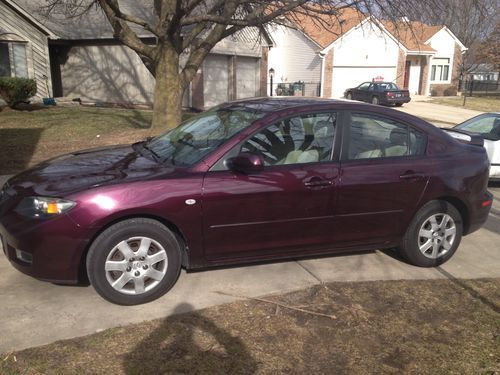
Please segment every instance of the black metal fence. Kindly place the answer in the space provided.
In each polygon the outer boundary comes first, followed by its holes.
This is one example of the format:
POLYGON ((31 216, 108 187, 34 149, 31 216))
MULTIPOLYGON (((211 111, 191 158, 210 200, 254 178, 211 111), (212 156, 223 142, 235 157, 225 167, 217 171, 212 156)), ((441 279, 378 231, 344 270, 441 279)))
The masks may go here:
POLYGON ((321 97, 321 86, 320 82, 306 82, 298 81, 293 83, 287 82, 274 82, 268 84, 268 95, 273 96, 296 96, 321 97))
POLYGON ((493 96, 500 95, 500 81, 494 81, 472 80, 465 80, 467 81, 462 81, 460 86, 463 93, 470 97, 473 96, 493 96))

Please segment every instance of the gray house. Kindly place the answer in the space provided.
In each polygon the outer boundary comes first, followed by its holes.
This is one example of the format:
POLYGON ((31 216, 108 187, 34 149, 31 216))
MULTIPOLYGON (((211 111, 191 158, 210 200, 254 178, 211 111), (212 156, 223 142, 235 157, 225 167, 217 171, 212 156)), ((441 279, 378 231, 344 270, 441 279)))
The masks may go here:
MULTIPOLYGON (((154 79, 135 52, 122 44, 116 39, 106 17, 99 8, 93 8, 82 17, 69 18, 65 12, 53 9, 49 17, 45 13, 46 2, 42 0, 0 0, 0 75, 21 75, 36 78, 39 89, 38 96, 48 96, 72 98, 79 98, 84 101, 126 104, 153 104, 154 79), (17 36, 19 41, 2 41, 3 33, 17 36), (26 53, 22 54, 20 45, 25 45, 26 53), (7 47, 11 52, 4 58, 7 47), (21 60, 27 68, 23 70, 21 60)), ((185 96, 183 105, 201 109, 229 100, 263 95, 266 91, 267 52, 270 42, 268 38, 262 38, 257 29, 247 29, 220 42, 206 59, 185 96)), ((120 4, 123 9, 147 19, 152 16, 150 1, 121 0, 120 4)), ((153 44, 155 38, 141 30, 139 35, 143 41, 153 44)))
POLYGON ((56 38, 56 36, 46 27, 39 22, 17 4, 10 0, 0 0, 0 76, 8 76, 32 78, 36 79, 38 87, 37 97, 42 97, 51 95, 52 91, 52 86, 50 69, 49 48, 49 38, 56 38))

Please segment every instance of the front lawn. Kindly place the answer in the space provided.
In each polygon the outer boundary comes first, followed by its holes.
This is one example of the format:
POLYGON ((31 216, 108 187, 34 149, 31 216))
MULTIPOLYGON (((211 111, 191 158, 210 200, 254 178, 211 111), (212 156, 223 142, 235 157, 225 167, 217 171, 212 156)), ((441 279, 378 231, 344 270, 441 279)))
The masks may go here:
MULTIPOLYGON (((107 330, 90 336, 63 341, 14 353, 3 354, 0 358, 0 374, 179 374, 369 374, 497 374, 500 370, 500 279, 470 280, 453 280, 425 280, 346 283, 332 283, 282 295, 268 297, 261 300, 249 299, 192 313, 107 330)), ((185 311, 188 306, 180 303, 178 310, 185 311)), ((123 307, 123 313, 127 314, 127 307, 123 307)))
POLYGON ((153 112, 146 110, 88 107, 38 107, 31 111, 14 111, 7 108, 0 112, 0 175, 15 173, 49 158, 78 150, 109 145, 131 143, 142 139, 149 135, 149 129, 153 112))
POLYGON ((467 97, 465 108, 463 105, 463 97, 433 97, 431 100, 432 103, 464 108, 474 110, 485 112, 496 112, 500 111, 500 96, 495 97, 467 97))

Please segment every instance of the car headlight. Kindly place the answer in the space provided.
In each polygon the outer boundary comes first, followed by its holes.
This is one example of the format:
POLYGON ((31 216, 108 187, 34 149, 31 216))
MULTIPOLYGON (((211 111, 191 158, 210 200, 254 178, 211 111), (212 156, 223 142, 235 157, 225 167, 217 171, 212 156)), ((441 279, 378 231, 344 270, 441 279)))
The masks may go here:
POLYGON ((76 203, 72 201, 62 199, 45 197, 29 197, 23 199, 16 208, 16 212, 25 216, 40 218, 56 216, 64 213, 68 211, 74 207, 76 203))

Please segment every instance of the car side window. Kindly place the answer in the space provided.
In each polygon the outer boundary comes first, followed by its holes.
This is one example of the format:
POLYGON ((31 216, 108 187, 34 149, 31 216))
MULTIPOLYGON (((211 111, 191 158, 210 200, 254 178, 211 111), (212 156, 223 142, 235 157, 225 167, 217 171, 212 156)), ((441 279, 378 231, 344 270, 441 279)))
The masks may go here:
POLYGON ((358 90, 364 90, 364 91, 368 90, 369 87, 371 83, 370 82, 366 82, 364 83, 359 86, 358 85, 358 90))
POLYGON ((320 162, 331 160, 336 127, 336 113, 318 113, 304 115, 282 120, 269 126, 255 134, 244 142, 241 148, 241 152, 248 152, 260 154, 263 157, 265 166, 296 164, 320 162))
POLYGON ((352 114, 350 133, 348 148, 348 155, 349 159, 364 159, 421 155, 425 152, 426 138, 423 133, 405 124, 400 123, 384 117, 365 114, 352 114))

